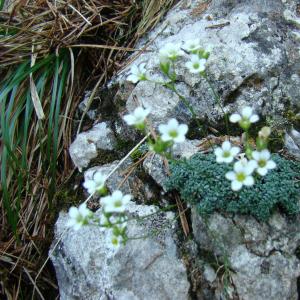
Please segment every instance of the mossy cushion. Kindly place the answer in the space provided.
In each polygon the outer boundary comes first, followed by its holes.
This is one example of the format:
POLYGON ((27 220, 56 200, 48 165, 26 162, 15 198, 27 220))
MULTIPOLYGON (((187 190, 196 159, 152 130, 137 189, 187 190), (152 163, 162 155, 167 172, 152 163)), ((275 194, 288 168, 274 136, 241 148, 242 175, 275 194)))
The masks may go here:
POLYGON ((266 221, 275 209, 279 209, 289 215, 294 215, 300 211, 299 201, 300 199, 300 163, 288 160, 278 155, 273 155, 272 159, 277 163, 276 169, 270 171, 267 175, 263 177, 255 175, 255 184, 251 187, 243 187, 240 192, 231 191, 230 182, 225 178, 225 174, 232 169, 232 165, 218 164, 213 154, 204 154, 198 153, 187 160, 170 161, 170 167, 171 175, 166 184, 168 190, 175 189, 179 191, 183 199, 197 206, 198 210, 201 215, 207 215, 215 211, 222 212, 245 214, 251 215, 262 221, 266 221))

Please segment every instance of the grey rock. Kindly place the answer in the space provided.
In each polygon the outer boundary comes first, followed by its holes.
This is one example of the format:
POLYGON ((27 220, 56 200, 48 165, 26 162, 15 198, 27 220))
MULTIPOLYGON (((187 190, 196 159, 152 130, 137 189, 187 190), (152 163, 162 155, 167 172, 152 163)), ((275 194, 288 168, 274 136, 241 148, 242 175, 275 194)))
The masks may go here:
POLYGON ((89 98, 91 95, 91 91, 85 91, 84 96, 84 98, 80 103, 78 107, 81 113, 86 113, 86 114, 91 120, 95 120, 97 115, 97 110, 93 109, 90 109, 89 98))
MULTIPOLYGON (((166 188, 164 183, 168 175, 167 166, 167 159, 164 163, 164 159, 159 155, 154 153, 150 153, 143 163, 144 170, 152 177, 159 186, 163 187, 164 191, 166 188)), ((185 142, 178 144, 174 145, 174 147, 172 151, 175 158, 188 158, 200 150, 197 146, 201 142, 198 140, 186 140, 185 142)))
POLYGON ((285 136, 284 143, 285 147, 289 153, 290 154, 295 157, 295 158, 300 159, 300 133, 294 129, 293 129, 288 133, 289 132, 285 132, 285 136))
MULTIPOLYGON (((300 71, 299 32, 296 1, 262 1, 258 0, 242 1, 212 0, 208 6, 207 10, 201 14, 197 14, 197 6, 200 2, 192 1, 189 6, 186 1, 182 1, 169 12, 162 23, 153 30, 140 43, 138 47, 142 47, 151 40, 150 51, 138 55, 133 64, 139 64, 145 61, 154 80, 161 80, 159 73, 158 51, 167 43, 178 43, 199 37, 204 47, 210 45, 213 49, 207 63, 207 73, 209 79, 221 97, 225 112, 234 112, 246 105, 253 106, 259 114, 274 118, 281 115, 291 106, 299 111, 300 107, 300 91, 298 87, 300 84, 299 69, 300 71)), ((175 117, 185 122, 190 122, 192 115, 175 94, 155 83, 140 82, 133 89, 126 103, 127 111, 132 111, 138 104, 152 109, 150 119, 155 126, 170 117, 175 117)), ((207 117, 210 122, 216 122, 223 117, 223 112, 215 100, 206 80, 199 76, 190 74, 183 65, 188 58, 183 58, 175 65, 178 76, 177 88, 188 100, 200 118, 207 117)), ((122 83, 126 78, 132 64, 116 79, 122 83)))
POLYGON ((267 223, 261 223, 257 221, 252 217, 246 216, 226 216, 216 213, 205 219, 201 218, 197 213, 195 207, 192 210, 192 223, 194 236, 200 248, 210 252, 218 257, 220 261, 226 260, 231 270, 230 275, 232 282, 239 299, 243 299, 247 300, 254 299, 258 300, 263 299, 298 299, 297 286, 297 279, 300 275, 300 262, 295 253, 300 246, 300 235, 298 230, 300 223, 300 217, 289 221, 278 213, 275 213, 267 223))
POLYGON ((92 178, 94 173, 98 171, 102 173, 106 176, 110 175, 111 172, 113 172, 106 182, 107 187, 108 187, 111 192, 119 189, 120 190, 125 194, 131 194, 132 192, 130 186, 129 180, 125 180, 126 170, 130 165, 132 163, 130 159, 127 159, 126 161, 117 168, 117 167, 120 163, 119 159, 111 163, 100 166, 97 166, 90 168, 84 172, 84 179, 87 180, 92 178), (114 172, 112 171, 117 170, 114 172))
POLYGON ((205 279, 205 280, 211 283, 212 283, 216 280, 217 276, 216 272, 215 271, 210 265, 206 264, 205 263, 204 270, 203 274, 205 279))
POLYGON ((89 163, 93 158, 97 157, 98 151, 96 150, 113 150, 115 143, 115 138, 112 130, 109 126, 107 122, 102 122, 93 126, 91 130, 78 134, 74 142, 70 145, 69 152, 72 160, 75 166, 81 171, 82 169, 87 167, 89 163))
MULTIPOLYGON (((96 227, 87 226, 76 232, 66 229, 67 214, 61 213, 56 224, 55 237, 52 247, 61 239, 57 247, 50 256, 55 268, 60 289, 60 300, 86 299, 90 300, 107 299, 141 300, 168 299, 188 300, 189 286, 185 266, 177 255, 176 245, 172 237, 175 233, 172 223, 174 217, 173 213, 160 213, 139 223, 135 220, 130 221, 128 228, 130 237, 148 236, 137 240, 130 240, 125 246, 118 249, 111 249, 107 243, 106 232, 96 227)), ((158 207, 136 205, 130 202, 129 209, 130 214, 141 217, 156 211, 158 207)))
POLYGON ((132 160, 128 157, 124 162, 120 164, 121 161, 117 160, 111 163, 100 166, 95 166, 86 170, 84 173, 84 180, 91 179, 93 175, 96 171, 100 171, 102 173, 107 176, 110 175, 106 182, 107 188, 112 192, 116 190, 121 190, 125 194, 130 194, 137 200, 143 203, 147 203, 157 199, 157 194, 155 188, 152 187, 150 183, 142 181, 139 175, 135 170, 135 168, 132 169, 132 160))

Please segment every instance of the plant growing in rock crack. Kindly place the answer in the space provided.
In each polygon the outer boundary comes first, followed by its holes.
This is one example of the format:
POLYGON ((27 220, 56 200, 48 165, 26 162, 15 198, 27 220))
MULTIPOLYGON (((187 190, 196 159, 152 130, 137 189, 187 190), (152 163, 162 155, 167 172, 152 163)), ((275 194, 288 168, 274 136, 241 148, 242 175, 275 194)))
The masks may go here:
MULTIPOLYGON (((175 68, 181 57, 188 55, 188 60, 184 65, 191 73, 202 77, 207 81, 212 91, 213 96, 224 114, 228 137, 229 133, 228 121, 239 124, 243 131, 243 139, 244 151, 227 140, 219 147, 214 148, 215 157, 211 154, 194 156, 190 161, 173 161, 172 156, 172 150, 176 144, 184 142, 188 129, 187 124, 180 124, 176 119, 172 118, 166 123, 153 128, 147 118, 151 112, 150 108, 144 108, 139 106, 132 112, 123 117, 125 122, 145 134, 148 140, 148 149, 170 160, 171 164, 171 176, 168 182, 169 189, 175 188, 179 190, 183 198, 197 205, 201 214, 207 214, 216 210, 251 214, 261 220, 266 220, 276 206, 282 206, 287 213, 292 214, 299 211, 297 194, 299 185, 295 180, 295 167, 292 162, 288 162, 278 156, 272 158, 267 148, 270 131, 270 127, 265 127, 260 130, 256 142, 256 149, 250 144, 249 131, 250 126, 260 120, 251 107, 244 107, 241 112, 232 114, 229 119, 221 104, 220 97, 215 91, 206 74, 206 63, 210 53, 210 49, 204 49, 198 39, 191 41, 186 41, 183 46, 179 44, 166 44, 159 52, 159 65, 164 81, 157 81, 152 79, 145 63, 131 67, 131 74, 126 79, 134 83, 141 81, 153 82, 161 85, 175 93, 191 113, 196 121, 200 129, 201 125, 193 108, 185 97, 179 93, 176 87, 177 76, 175 68), (243 186, 248 187, 253 186, 256 180, 255 188, 242 189, 243 186), (270 173, 269 171, 275 169, 278 164, 278 169, 270 173), (224 181, 223 177, 232 182, 224 181), (285 185, 280 184, 285 180, 285 185)), ((126 213, 126 206, 131 199, 131 195, 123 195, 120 190, 113 191, 109 196, 105 183, 107 176, 96 171, 91 179, 86 180, 83 185, 90 194, 89 198, 96 195, 100 198, 100 213, 94 214, 87 208, 85 203, 81 204, 79 208, 71 207, 69 211, 70 220, 67 224, 77 230, 87 224, 97 225, 109 231, 108 238, 111 245, 116 248, 128 241, 127 230, 128 217, 126 213)))
POLYGON ((289 215, 294 215, 300 212, 299 201, 300 183, 299 179, 300 169, 300 164, 282 157, 277 154, 271 156, 277 166, 272 172, 268 172, 266 176, 258 176, 254 185, 250 188, 246 188, 242 189, 238 192, 232 190, 229 181, 224 180, 225 174, 231 170, 230 164, 221 164, 216 162, 214 153, 207 154, 197 153, 189 159, 176 160, 171 161, 169 166, 171 174, 166 183, 168 190, 176 189, 184 200, 194 205, 201 216, 208 216, 214 212, 236 213, 241 214, 251 215, 261 221, 267 221, 276 208, 289 215))

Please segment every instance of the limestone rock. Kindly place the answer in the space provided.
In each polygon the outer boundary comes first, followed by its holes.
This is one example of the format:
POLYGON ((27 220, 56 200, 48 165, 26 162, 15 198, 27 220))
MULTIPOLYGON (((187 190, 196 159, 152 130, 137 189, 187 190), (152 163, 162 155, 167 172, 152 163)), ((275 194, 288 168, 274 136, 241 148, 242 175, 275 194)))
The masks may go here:
POLYGON ((297 131, 293 129, 288 134, 286 131, 285 136, 285 147, 289 153, 290 154, 294 156, 295 158, 300 159, 300 133, 297 131))
POLYGON ((107 122, 102 122, 93 126, 93 127, 90 131, 79 133, 74 141, 70 146, 69 151, 72 160, 75 165, 80 171, 84 168, 88 166, 89 163, 93 158, 97 157, 98 150, 113 150, 115 143, 115 138, 112 130, 109 126, 107 122))
MULTIPOLYGON (((225 112, 233 112, 246 105, 253 106, 259 114, 273 118, 283 114, 290 106, 299 112, 300 106, 300 91, 298 87, 300 83, 300 55, 299 50, 300 42, 298 37, 300 33, 297 1, 262 1, 258 0, 242 1, 212 0, 202 12, 198 12, 202 1, 191 1, 189 6, 186 1, 182 1, 167 14, 164 21, 146 36, 137 47, 141 48, 151 40, 149 51, 138 55, 137 59, 116 79, 121 83, 126 79, 131 65, 146 62, 151 75, 154 80, 161 80, 159 69, 158 51, 167 43, 180 43, 192 39, 199 38, 204 47, 212 46, 212 51, 207 63, 207 73, 210 81, 220 95, 225 112)), ((126 106, 128 111, 132 111, 136 106, 141 105, 152 110, 150 118, 155 126, 170 117, 175 117, 184 122, 189 122, 192 117, 188 110, 175 94, 155 83, 139 82, 134 88, 127 100, 126 106)), ((186 57, 175 63, 178 76, 177 89, 187 98, 199 117, 214 123, 223 117, 223 113, 213 95, 205 79, 197 75, 189 73, 185 67, 186 57)))
MULTIPOLYGON (((157 154, 152 153, 143 161, 143 166, 146 172, 155 180, 157 184, 161 186, 165 189, 164 183, 168 175, 167 172, 166 166, 164 162, 162 157, 157 154)), ((185 142, 175 145, 173 149, 173 153, 174 157, 179 158, 188 158, 200 150, 197 146, 201 142, 198 140, 186 140, 185 142)))
POLYGON ((231 269, 230 276, 234 287, 239 299, 248 300, 253 299, 257 300, 268 299, 276 300, 285 299, 298 299, 297 286, 297 279, 300 275, 300 262, 296 255, 300 245, 300 234, 298 229, 300 224, 300 217, 289 221, 278 213, 275 213, 271 219, 266 223, 260 223, 253 218, 248 216, 237 216, 231 217, 215 213, 206 220, 200 217, 194 208, 192 211, 192 223, 194 236, 200 248, 210 252, 221 260, 226 260, 231 269))
POLYGON ((111 174, 107 180, 106 183, 107 188, 112 192, 116 190, 121 190, 123 194, 130 194, 137 200, 145 204, 152 201, 157 199, 157 195, 158 191, 152 186, 150 182, 145 182, 141 180, 139 174, 134 169, 132 172, 132 161, 129 157, 121 165, 119 160, 114 161, 111 163, 100 166, 95 166, 86 170, 84 173, 84 180, 91 179, 93 175, 96 171, 100 171, 102 173, 107 176, 111 174))
MULTIPOLYGON (((117 250, 111 249, 107 243, 106 232, 94 226, 87 226, 76 232, 69 230, 65 233, 51 257, 58 279, 61 300, 85 299, 89 300, 110 299, 138 300, 169 299, 188 300, 189 285, 185 267, 177 255, 176 245, 173 238, 174 232, 172 221, 175 216, 171 213, 161 213, 138 222, 134 220, 130 221, 128 227, 130 237, 148 237, 129 241, 126 245, 117 250)), ((153 206, 141 206, 130 203, 129 210, 131 215, 142 217, 158 209, 153 206)), ((61 213, 56 224, 54 246, 57 241, 66 230, 67 214, 61 213)))

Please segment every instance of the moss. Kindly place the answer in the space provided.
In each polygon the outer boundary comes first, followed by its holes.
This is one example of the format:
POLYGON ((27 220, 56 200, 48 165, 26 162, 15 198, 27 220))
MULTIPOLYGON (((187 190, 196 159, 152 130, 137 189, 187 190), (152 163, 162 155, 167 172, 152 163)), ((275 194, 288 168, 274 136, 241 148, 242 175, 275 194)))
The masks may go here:
POLYGON ((290 124, 296 127, 300 128, 300 114, 295 112, 295 110, 294 110, 290 108, 291 109, 286 110, 286 113, 285 111, 284 116, 290 124))
POLYGON ((245 187, 239 192, 235 192, 231 190, 230 181, 225 179, 225 173, 233 168, 229 165, 216 163, 214 154, 204 154, 198 153, 188 160, 182 160, 170 162, 171 175, 166 184, 169 190, 175 189, 179 191, 183 199, 197 206, 199 214, 206 216, 216 211, 220 212, 235 213, 251 215, 262 221, 266 221, 270 217, 274 210, 279 209, 289 215, 294 215, 300 212, 299 202, 300 188, 300 164, 283 158, 278 155, 274 155, 273 158, 277 165, 276 169, 269 172, 266 176, 262 177, 257 176, 254 187, 245 187))
POLYGON ((72 206, 78 206, 78 204, 82 202, 85 198, 84 191, 82 187, 81 189, 82 181, 82 174, 76 172, 70 179, 61 186, 60 186, 55 195, 55 204, 53 207, 52 214, 56 215, 62 210, 67 210, 72 206), (76 186, 80 187, 78 188, 72 188, 76 186))

